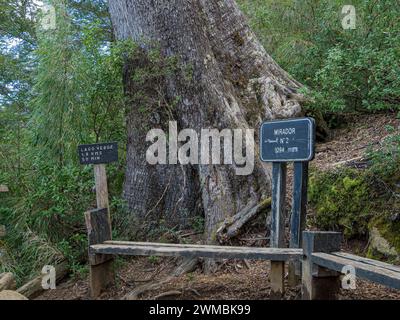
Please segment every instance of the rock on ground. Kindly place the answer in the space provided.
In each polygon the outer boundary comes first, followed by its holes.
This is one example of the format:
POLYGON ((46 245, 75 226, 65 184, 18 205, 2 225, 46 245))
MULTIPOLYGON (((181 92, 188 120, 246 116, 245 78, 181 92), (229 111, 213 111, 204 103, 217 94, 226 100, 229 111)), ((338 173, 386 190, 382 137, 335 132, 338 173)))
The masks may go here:
POLYGON ((15 291, 7 290, 5 290, 0 292, 0 300, 28 300, 26 297, 15 291))

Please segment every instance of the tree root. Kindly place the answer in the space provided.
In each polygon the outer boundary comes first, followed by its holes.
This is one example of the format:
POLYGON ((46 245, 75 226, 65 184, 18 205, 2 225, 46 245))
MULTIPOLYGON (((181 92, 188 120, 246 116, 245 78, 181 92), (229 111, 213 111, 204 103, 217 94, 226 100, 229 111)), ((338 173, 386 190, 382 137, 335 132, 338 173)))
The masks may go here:
POLYGON ((135 289, 126 295, 124 296, 123 300, 138 300, 145 292, 157 289, 158 288, 169 281, 174 277, 170 276, 166 278, 157 282, 140 286, 135 289))
MULTIPOLYGON (((172 276, 169 276, 161 280, 152 283, 146 284, 139 286, 129 293, 124 296, 123 300, 138 300, 145 292, 157 289, 174 278, 193 271, 197 268, 199 260, 198 258, 187 258, 183 259, 182 263, 172 272, 172 276)), ((176 290, 174 294, 170 291, 165 293, 165 295, 161 294, 155 297, 154 299, 158 299, 166 296, 177 295, 176 290)))
POLYGON ((181 291, 173 290, 172 291, 168 291, 157 295, 152 299, 156 300, 160 300, 158 299, 174 296, 181 295, 182 293, 181 291))

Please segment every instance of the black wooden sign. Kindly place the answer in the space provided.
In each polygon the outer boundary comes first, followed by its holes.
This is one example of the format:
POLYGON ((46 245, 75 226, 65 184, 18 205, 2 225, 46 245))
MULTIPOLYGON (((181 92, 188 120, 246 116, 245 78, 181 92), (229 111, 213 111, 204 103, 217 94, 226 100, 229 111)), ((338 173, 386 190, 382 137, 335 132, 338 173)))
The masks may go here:
POLYGON ((82 164, 102 164, 114 162, 118 161, 118 146, 117 142, 111 142, 109 143, 100 143, 96 144, 82 145, 78 146, 78 152, 81 165, 82 164))
POLYGON ((261 150, 260 155, 262 161, 269 162, 279 162, 310 161, 314 158, 315 142, 315 122, 313 118, 294 118, 296 119, 278 120, 264 122, 261 127, 260 132, 260 146, 261 150))

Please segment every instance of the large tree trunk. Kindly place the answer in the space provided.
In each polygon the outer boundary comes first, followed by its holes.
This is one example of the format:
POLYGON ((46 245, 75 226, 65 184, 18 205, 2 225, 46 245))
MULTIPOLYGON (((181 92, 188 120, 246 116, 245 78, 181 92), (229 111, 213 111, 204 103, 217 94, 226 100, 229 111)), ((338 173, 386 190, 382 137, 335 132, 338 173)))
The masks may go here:
MULTIPOLYGON (((177 56, 180 69, 174 75, 165 77, 160 87, 167 102, 175 101, 179 98, 172 115, 178 123, 178 129, 193 128, 199 133, 201 128, 231 129, 242 128, 253 128, 258 142, 258 128, 263 120, 298 116, 301 112, 301 95, 297 94, 300 85, 275 63, 257 40, 234 0, 110 0, 109 5, 115 34, 118 40, 132 38, 142 46, 143 50, 148 50, 149 42, 159 43, 163 56, 177 56), (188 68, 191 72, 188 78, 188 68)), ((149 117, 140 112, 137 99, 132 99, 127 112, 128 131, 127 166, 124 193, 131 211, 139 218, 154 221, 162 216, 172 224, 186 225, 194 214, 202 212, 205 218, 205 232, 208 242, 214 241, 219 224, 228 217, 233 215, 251 202, 256 203, 270 194, 270 167, 259 161, 257 142, 255 148, 255 167, 252 175, 240 176, 235 174, 235 165, 197 165, 193 166, 167 165, 148 165, 145 159, 147 145, 145 139, 148 130, 157 126, 165 128, 167 117, 156 110, 157 116, 149 117), (151 122, 149 118, 162 120, 151 122)), ((132 97, 137 89, 131 80, 135 67, 146 62, 144 58, 128 61, 125 73, 125 86, 127 95, 132 97)), ((155 94, 154 83, 145 83, 148 95, 155 94)))

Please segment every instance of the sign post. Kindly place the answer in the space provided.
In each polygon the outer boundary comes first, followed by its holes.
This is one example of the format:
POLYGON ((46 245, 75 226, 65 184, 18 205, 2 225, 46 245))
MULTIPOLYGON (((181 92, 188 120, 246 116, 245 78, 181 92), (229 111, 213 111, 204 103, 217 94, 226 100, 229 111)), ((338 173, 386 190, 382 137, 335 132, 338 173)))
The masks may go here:
MULTIPOLYGON (((271 247, 281 248, 284 247, 285 241, 284 237, 285 233, 285 215, 286 180, 287 162, 273 162, 272 179, 273 179, 272 190, 272 217, 271 221, 270 244, 271 247)), ((270 298, 275 300, 281 298, 284 293, 284 283, 285 265, 284 261, 271 261, 270 275, 271 289, 270 298)))
MULTIPOLYGON (((290 222, 290 239, 289 248, 302 248, 302 233, 305 229, 307 209, 306 210, 307 202, 308 172, 309 162, 294 162, 294 169, 293 193, 292 204, 292 210, 290 222)), ((293 286, 297 285, 300 280, 301 270, 301 266, 299 261, 289 263, 289 284, 293 286)))
MULTIPOLYGON (((290 247, 295 248, 301 248, 301 233, 305 226, 307 194, 308 162, 312 160, 314 156, 315 142, 315 121, 311 118, 299 118, 293 119, 268 121, 262 124, 260 130, 260 156, 262 161, 267 162, 272 162, 272 212, 270 246, 272 247, 281 248, 285 246, 285 221, 286 217, 285 208, 286 184, 286 172, 287 162, 294 162, 294 173, 293 196, 292 211, 290 223, 290 247)), ((277 261, 271 261, 271 271, 270 275, 271 285, 271 299, 280 299, 284 293, 284 284, 285 266, 283 262, 277 261)), ((289 270, 292 285, 293 283, 295 265, 290 263, 289 270)))
POLYGON ((84 165, 93 164, 94 168, 95 185, 96 191, 97 208, 100 209, 106 208, 109 209, 109 205, 108 192, 106 171, 105 164, 118 161, 118 146, 116 142, 112 142, 110 143, 103 143, 87 145, 82 145, 78 146, 78 151, 80 163, 84 165))
POLYGON ((95 164, 94 166, 94 170, 95 184, 96 194, 97 208, 101 209, 106 207, 109 211, 109 206, 108 187, 107 182, 106 169, 105 164, 95 164))
MULTIPOLYGON (((85 213, 85 218, 88 231, 89 246, 95 244, 111 239, 112 230, 111 229, 111 220, 109 208, 109 202, 106 169, 105 164, 118 161, 118 146, 115 141, 110 143, 102 143, 87 145, 82 145, 78 146, 78 152, 80 163, 84 165, 93 164, 94 168, 97 209, 85 213), (99 221, 102 221, 101 225, 106 226, 107 231, 99 227, 99 221)), ((112 257, 104 255, 92 255, 89 251, 90 274, 89 278, 92 297, 97 297, 107 286, 113 282, 112 261, 112 257)))

